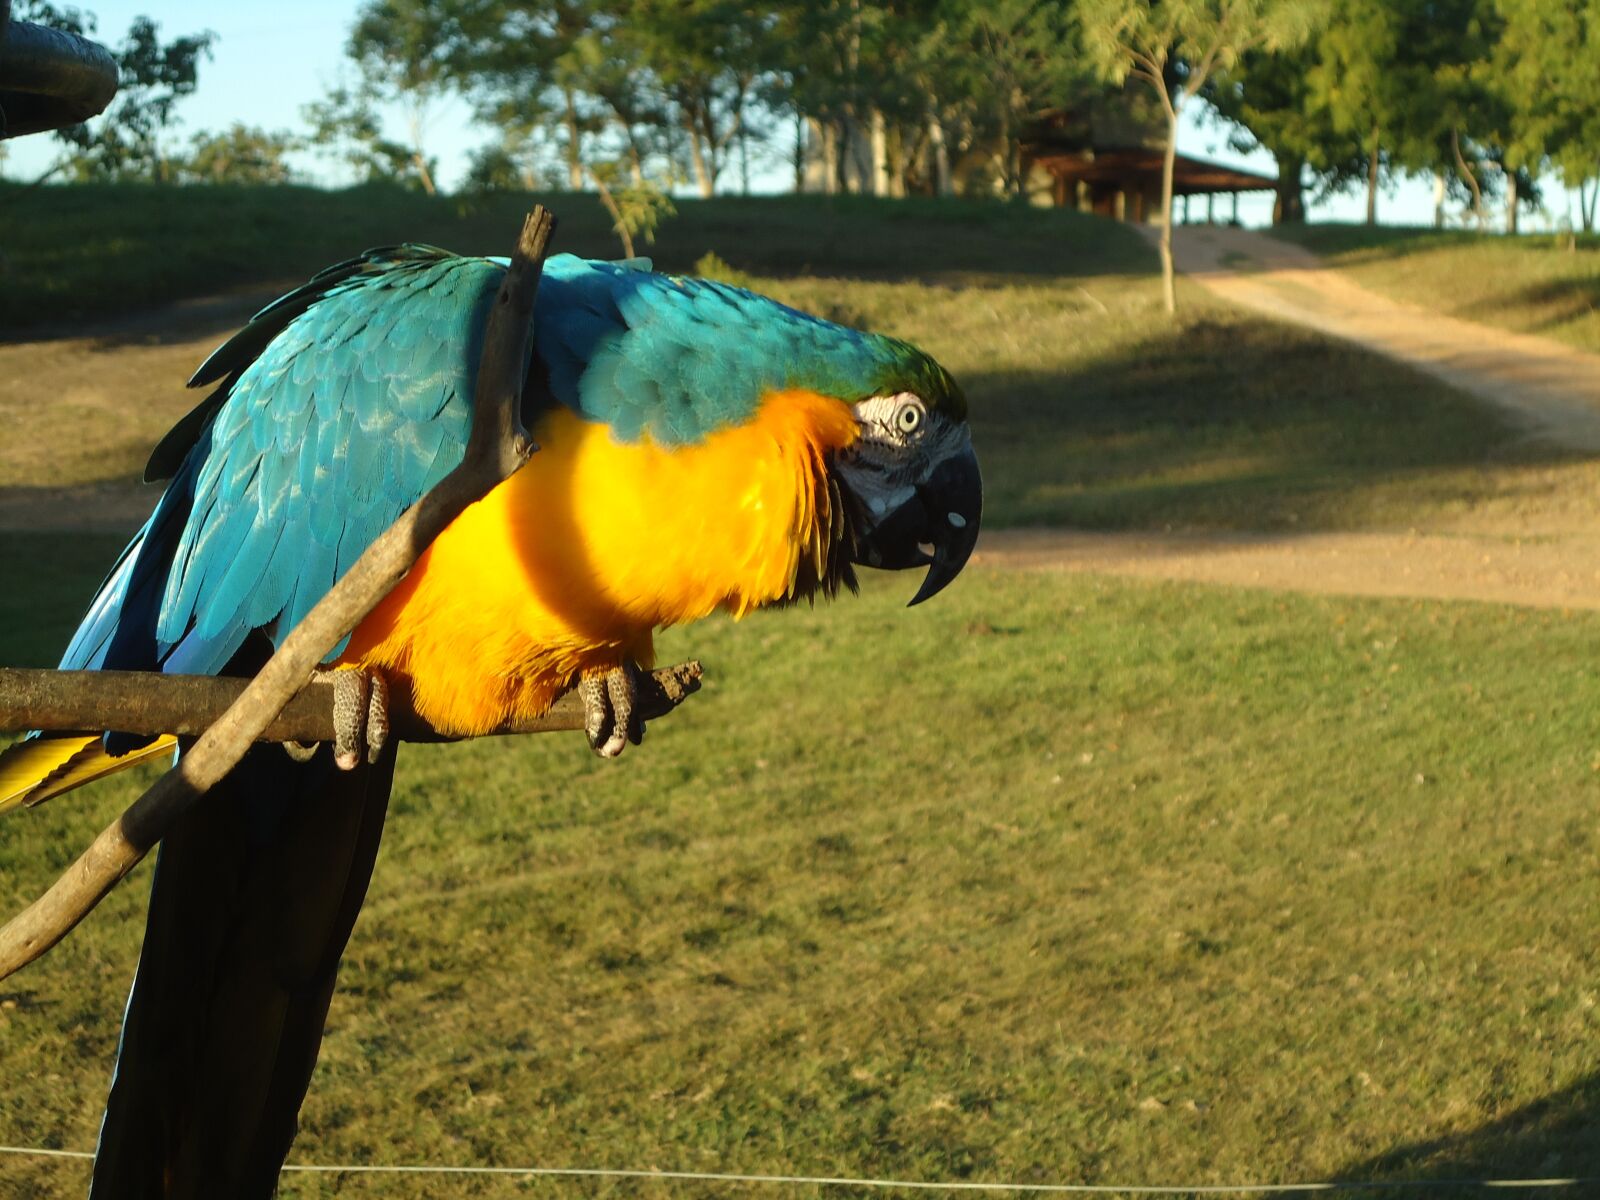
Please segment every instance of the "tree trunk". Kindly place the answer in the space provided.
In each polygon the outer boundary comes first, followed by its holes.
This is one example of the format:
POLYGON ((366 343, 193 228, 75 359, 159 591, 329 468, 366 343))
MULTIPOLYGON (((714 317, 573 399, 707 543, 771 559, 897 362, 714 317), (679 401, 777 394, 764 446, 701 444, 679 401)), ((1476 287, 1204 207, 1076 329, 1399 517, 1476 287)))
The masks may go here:
POLYGON ((1507 199, 1506 230, 1508 234, 1514 236, 1518 234, 1518 211, 1519 203, 1517 174, 1513 171, 1507 169, 1507 199))
POLYGON ((426 195, 433 196, 438 194, 425 158, 418 152, 413 152, 413 161, 418 173, 419 179, 426 195))
POLYGON ((801 111, 796 108, 795 117, 794 148, 792 161, 793 171, 793 192, 798 195, 805 193, 807 149, 807 132, 806 119, 801 111))
POLYGON ((954 192, 949 152, 944 133, 943 125, 935 112, 930 112, 928 120, 928 134, 934 189, 934 194, 938 196, 949 196, 954 192))
POLYGON ((1013 181, 1011 168, 1012 160, 1011 146, 1013 142, 1009 107, 1002 106, 1000 116, 1001 134, 1000 139, 1002 190, 1005 195, 1010 196, 1013 191, 1013 181))
POLYGON ((869 123, 871 163, 871 195, 878 197, 890 195, 888 154, 886 121, 881 110, 874 106, 870 111, 869 123))
POLYGON ((1444 228, 1446 191, 1446 179, 1443 172, 1435 169, 1433 173, 1434 185, 1434 211, 1433 226, 1436 230, 1444 228))
POLYGON ((1369 154, 1367 185, 1366 225, 1371 226, 1377 225, 1377 199, 1379 179, 1380 153, 1380 129, 1375 125, 1372 132, 1372 142, 1369 154))
POLYGON ((600 199, 604 207, 613 220, 613 230, 619 237, 622 243, 624 259, 632 259, 635 255, 634 244, 621 212, 610 190, 602 179, 597 175, 592 175, 600 199))
POLYGON ((575 192, 582 191, 584 182, 581 148, 581 134, 577 112, 575 92, 567 87, 564 91, 565 111, 565 122, 568 138, 566 153, 569 190, 575 192))
MULTIPOLYGON (((1596 209, 1596 202, 1600 197, 1600 179, 1596 179, 1594 189, 1590 192, 1587 204, 1583 209, 1581 216, 1583 230, 1586 234, 1593 232, 1596 209)), ((1582 197, 1580 191, 1580 202, 1582 197)))
POLYGON ((711 198, 714 194, 714 181, 710 175, 706 161, 700 133, 692 116, 686 112, 684 116, 684 129, 688 138, 692 167, 698 192, 702 198, 711 198))
POLYGON ((412 144, 412 159, 425 193, 431 197, 437 193, 424 150, 422 135, 423 129, 423 113, 420 103, 411 106, 408 115, 412 144))
POLYGON ((1472 210, 1481 231, 1484 218, 1481 189, 1474 171, 1466 161, 1460 150, 1458 130, 1452 129, 1452 149, 1458 171, 1472 192, 1472 210))
POLYGON ((840 177, 839 128, 836 121, 830 120, 822 125, 823 138, 824 180, 824 192, 828 195, 836 195, 840 190, 840 177))
POLYGON ((1176 314, 1175 278, 1172 247, 1173 221, 1173 189, 1178 123, 1178 108, 1169 100, 1167 104, 1167 135, 1164 150, 1162 176, 1161 211, 1162 226, 1159 243, 1163 280, 1163 293, 1166 310, 1169 314, 1176 314))
POLYGON ((737 119, 736 132, 740 161, 741 195, 748 197, 750 193, 749 147, 747 125, 744 116, 742 104, 737 119))
POLYGON ((1275 225, 1304 224, 1305 214, 1302 182, 1304 161, 1300 156, 1282 155, 1278 161, 1278 179, 1276 187, 1276 199, 1272 218, 1275 225))

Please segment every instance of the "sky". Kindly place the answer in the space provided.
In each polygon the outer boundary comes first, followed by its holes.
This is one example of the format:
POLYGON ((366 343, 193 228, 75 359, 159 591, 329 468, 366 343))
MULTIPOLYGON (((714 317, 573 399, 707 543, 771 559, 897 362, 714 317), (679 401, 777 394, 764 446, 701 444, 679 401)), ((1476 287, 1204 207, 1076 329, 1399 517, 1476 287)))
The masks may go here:
MULTIPOLYGON (((218 35, 212 60, 202 63, 197 91, 180 108, 182 137, 203 129, 221 129, 238 122, 270 129, 303 129, 300 108, 351 75, 343 48, 360 0, 119 0, 89 0, 81 5, 99 16, 99 40, 118 43, 136 15, 153 15, 167 38, 209 29, 218 35)), ((471 149, 489 139, 486 130, 472 127, 469 106, 457 99, 433 107, 424 134, 426 147, 439 158, 441 184, 448 189, 464 174, 471 149)), ((1179 152, 1275 175, 1274 159, 1263 150, 1245 156, 1228 148, 1228 130, 1209 118, 1203 105, 1190 103, 1180 129, 1179 152)), ((1425 180, 1407 180, 1379 196, 1379 219, 1388 224, 1429 224, 1433 218, 1431 185, 1425 180)), ((30 178, 44 170, 56 157, 51 139, 33 137, 8 145, 3 172, 13 178, 30 178)), ((1364 194, 1355 193, 1312 208, 1313 221, 1361 221, 1364 216, 1364 194)), ((307 153, 294 164, 321 184, 346 184, 336 165, 307 153)), ((1255 226, 1270 223, 1271 195, 1242 195, 1239 214, 1244 224, 1255 226)), ((787 166, 752 177, 757 190, 783 190, 790 179, 787 166)), ((401 137, 405 127, 398 113, 391 113, 390 136, 401 137)), ((1552 187, 1549 201, 1564 214, 1565 195, 1552 187)), ((1524 228, 1541 228, 1546 222, 1524 218, 1524 228)), ((1226 199, 1220 200, 1219 217, 1230 211, 1226 199)))

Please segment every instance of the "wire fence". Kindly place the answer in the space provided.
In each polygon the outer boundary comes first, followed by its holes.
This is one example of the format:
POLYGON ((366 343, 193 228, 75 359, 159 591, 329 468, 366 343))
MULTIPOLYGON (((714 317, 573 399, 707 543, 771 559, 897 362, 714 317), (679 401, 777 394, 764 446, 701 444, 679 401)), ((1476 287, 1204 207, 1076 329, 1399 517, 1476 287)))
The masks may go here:
MULTIPOLYGON (((1550 1190, 1600 1187, 1600 1177, 1509 1179, 1346 1180, 1297 1183, 1138 1185, 960 1181, 948 1182, 857 1177, 702 1172, 612 1168, 337 1164, 286 1164, 283 1172, 329 1174, 534 1177, 671 1181, 780 1186, 795 1185, 873 1189, 886 1191, 957 1192, 1021 1195, 1069 1194, 1115 1196, 1279 1195, 1348 1192, 1421 1192, 1447 1189, 1508 1190, 1550 1190)), ((32 1156, 92 1161, 93 1152, 6 1146, 0 1146, 0 1155, 32 1156)))

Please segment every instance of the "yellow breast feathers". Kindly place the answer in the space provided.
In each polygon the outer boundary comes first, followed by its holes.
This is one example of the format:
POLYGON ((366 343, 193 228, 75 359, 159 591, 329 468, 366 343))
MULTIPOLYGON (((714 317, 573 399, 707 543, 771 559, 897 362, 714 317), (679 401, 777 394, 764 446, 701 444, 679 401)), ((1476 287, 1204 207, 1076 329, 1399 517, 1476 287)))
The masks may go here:
POLYGON ((858 428, 847 404, 807 392, 789 391, 769 396, 751 421, 713 434, 696 446, 664 447, 647 440, 619 443, 607 428, 558 406, 531 431, 540 449, 522 469, 450 524, 386 601, 356 630, 341 660, 409 679, 415 708, 438 727, 463 735, 485 732, 510 717, 540 714, 582 672, 611 669, 627 657, 649 666, 654 628, 699 619, 720 608, 738 614, 792 595, 800 579, 815 580, 842 518, 827 478, 827 455, 854 440, 858 428))

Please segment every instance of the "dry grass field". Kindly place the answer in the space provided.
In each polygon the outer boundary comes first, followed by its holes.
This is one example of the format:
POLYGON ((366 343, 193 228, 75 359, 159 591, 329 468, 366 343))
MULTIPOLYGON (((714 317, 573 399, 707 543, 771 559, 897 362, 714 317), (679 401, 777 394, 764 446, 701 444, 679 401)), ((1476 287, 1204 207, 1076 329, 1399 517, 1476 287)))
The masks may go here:
MULTIPOLYGON (((406 749, 376 880, 347 957, 295 1162, 507 1164, 1106 1184, 1178 1184, 1600 1175, 1600 952, 1592 935, 1600 875, 1599 615, 1422 600, 1374 601, 975 568, 932 604, 906 612, 907 580, 875 577, 859 599, 671 632, 662 655, 706 660, 708 688, 615 765, 594 761, 574 735, 406 749)), ((923 342, 967 384, 996 524, 1155 529, 1453 528, 1535 517, 1551 530, 1595 516, 1593 464, 1516 444, 1483 408, 1380 359, 1189 295, 1180 325, 1162 320, 1145 249, 1116 228, 1063 215, 988 208, 728 201, 685 210, 662 234, 662 262, 685 269, 710 250, 788 300, 923 342)), ((91 1147, 142 919, 146 866, 47 959, 0 986, 0 1144, 91 1147)), ((0 532, 0 663, 49 664, 120 540, 103 534, 0 532)), ((86 459, 46 394, 3 414, 29 443, 0 445, 0 485, 37 491, 126 476, 186 397, 148 394, 86 459)), ((850 1189, 677 1183, 289 1175, 285 1197, 838 1197, 850 1189)), ((498 253, 524 200, 462 216, 399 197, 367 226, 334 196, 311 241, 287 245, 265 266, 298 271, 397 235, 498 253)), ((0 903, 14 909, 45 885, 139 785, 125 778, 0 822, 0 903)), ((82 1162, 0 1161, 0 1197, 81 1195, 82 1162)), ((44 356, 90 318, 64 308, 0 350, 44 356)), ((114 377, 122 354, 180 348, 155 332, 78 343, 114 377)), ((561 233, 567 249, 609 253, 598 223, 575 215, 561 233)), ((216 203, 316 211, 316 194, 217 197, 216 203)), ((244 257, 216 285, 258 289, 279 277, 244 257)), ((9 248, 12 285, 38 289, 48 272, 9 248)), ((186 225, 214 229, 201 188, 186 225)), ((113 324, 157 292, 93 316, 113 324)), ((186 275, 158 298, 203 293, 186 275)))

